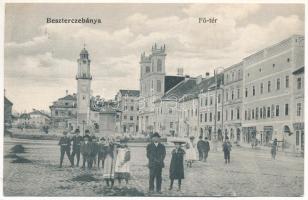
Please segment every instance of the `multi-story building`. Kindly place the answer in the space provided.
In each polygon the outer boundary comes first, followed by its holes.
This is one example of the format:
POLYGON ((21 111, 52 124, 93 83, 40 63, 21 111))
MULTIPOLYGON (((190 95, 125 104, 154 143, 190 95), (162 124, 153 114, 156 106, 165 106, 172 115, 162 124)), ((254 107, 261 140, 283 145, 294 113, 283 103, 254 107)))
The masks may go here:
MULTIPOLYGON (((154 130, 160 132, 164 136, 182 136, 186 135, 186 130, 185 133, 180 120, 178 115, 182 112, 181 109, 182 105, 180 105, 180 101, 183 96, 188 93, 192 92, 192 88, 196 86, 196 79, 194 78, 187 77, 172 88, 166 92, 164 96, 156 101, 155 102, 155 113, 154 130)), ((184 123, 184 120, 181 121, 184 123)))
POLYGON ((77 107, 77 99, 76 94, 70 95, 67 90, 65 97, 60 98, 56 101, 50 106, 51 114, 51 126, 54 128, 66 129, 73 130, 76 128, 77 107))
POLYGON ((230 136, 230 140, 236 142, 243 142, 242 131, 242 100, 243 94, 242 96, 243 81, 242 83, 243 77, 243 64, 241 61, 240 63, 233 65, 229 67, 224 70, 224 83, 223 87, 224 93, 223 101, 224 107, 224 130, 225 133, 230 136))
POLYGON ((198 96, 199 100, 199 124, 200 136, 206 137, 210 140, 216 139, 221 140, 223 139, 223 91, 222 87, 223 81, 223 74, 218 74, 217 76, 211 77, 206 78, 203 82, 204 82, 203 88, 198 96))
POLYGON ((304 150, 304 112, 305 114, 304 107, 304 67, 301 67, 297 69, 292 73, 293 79, 293 91, 292 108, 293 108, 291 116, 292 116, 292 122, 293 132, 290 132, 289 127, 284 127, 288 130, 284 131, 289 134, 286 136, 290 136, 289 143, 291 144, 291 148, 292 148, 297 152, 303 152, 304 150))
POLYGON ((182 76, 166 76, 165 69, 165 60, 166 56, 165 49, 166 51, 165 45, 160 47, 155 44, 152 48, 151 54, 147 57, 144 52, 141 54, 140 63, 140 84, 139 113, 139 124, 140 132, 153 132, 154 128, 155 108, 154 102, 159 99, 169 90, 175 85, 185 78, 182 76))
POLYGON ((120 112, 119 118, 120 118, 119 122, 117 125, 117 130, 122 133, 132 135, 136 135, 136 134, 139 130, 139 115, 138 117, 139 107, 138 100, 140 95, 140 91, 138 90, 119 90, 115 98, 115 100, 117 103, 118 109, 120 112))
MULTIPOLYGON (((304 36, 294 35, 286 40, 262 50, 248 57, 243 59, 243 103, 242 122, 244 141, 249 142, 255 138, 262 144, 267 145, 275 138, 284 143, 286 147, 290 146, 291 137, 295 137, 296 133, 292 135, 286 134, 285 130, 288 129, 292 132, 294 132, 293 124, 302 122, 300 119, 293 115, 298 113, 293 110, 298 108, 295 106, 294 91, 294 84, 296 81, 297 76, 292 73, 299 68, 304 66, 304 36)), ((299 110, 303 110, 300 103, 299 110)), ((303 90, 298 92, 303 93, 303 90)))

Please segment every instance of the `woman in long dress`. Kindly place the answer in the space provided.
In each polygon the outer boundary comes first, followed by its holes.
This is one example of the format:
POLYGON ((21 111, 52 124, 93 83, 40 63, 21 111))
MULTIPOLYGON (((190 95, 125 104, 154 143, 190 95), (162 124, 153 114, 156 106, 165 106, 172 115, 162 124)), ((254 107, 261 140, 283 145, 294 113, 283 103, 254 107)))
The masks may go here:
POLYGON ((189 141, 186 145, 186 157, 187 167, 192 167, 192 163, 196 160, 197 160, 197 154, 194 142, 194 137, 190 137, 189 140, 189 141))
POLYGON ((130 159, 130 151, 127 145, 122 141, 121 142, 121 143, 117 149, 117 155, 115 167, 115 179, 117 179, 119 183, 120 184, 121 184, 121 180, 125 179, 125 181, 127 185, 130 177, 129 163, 130 159))
POLYGON ((111 183, 111 188, 113 187, 114 183, 115 168, 116 158, 116 148, 114 143, 112 139, 110 138, 108 138, 107 142, 107 146, 106 151, 104 164, 103 173, 103 179, 105 180, 108 187, 110 186, 110 181, 111 183))

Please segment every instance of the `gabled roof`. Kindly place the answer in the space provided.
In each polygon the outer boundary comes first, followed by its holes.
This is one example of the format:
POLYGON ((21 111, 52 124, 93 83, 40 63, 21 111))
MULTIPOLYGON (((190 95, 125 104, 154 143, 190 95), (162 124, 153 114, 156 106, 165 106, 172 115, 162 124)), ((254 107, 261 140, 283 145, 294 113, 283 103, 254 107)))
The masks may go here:
POLYGON ((77 100, 77 97, 72 95, 67 95, 64 97, 58 99, 60 100, 77 100))
POLYGON ((46 117, 50 118, 50 116, 49 115, 42 112, 38 110, 33 110, 33 111, 29 113, 29 115, 33 115, 33 114, 46 116, 46 117))
POLYGON ((296 70, 291 74, 296 75, 304 73, 304 66, 296 70))
POLYGON ((139 97, 140 95, 140 91, 138 90, 120 90, 121 95, 124 96, 139 97))

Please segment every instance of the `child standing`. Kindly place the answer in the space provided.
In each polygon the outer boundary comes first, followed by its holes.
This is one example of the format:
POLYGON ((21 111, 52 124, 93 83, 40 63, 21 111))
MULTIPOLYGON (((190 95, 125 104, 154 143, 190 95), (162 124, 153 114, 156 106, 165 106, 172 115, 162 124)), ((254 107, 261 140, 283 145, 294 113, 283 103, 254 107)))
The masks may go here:
POLYGON ((194 138, 192 135, 189 139, 189 141, 186 145, 186 155, 187 167, 192 167, 192 163, 197 160, 197 155, 194 143, 194 138))
POLYGON ((119 142, 122 143, 118 146, 117 151, 117 155, 115 167, 115 179, 118 179, 119 184, 121 184, 121 180, 125 179, 125 181, 127 185, 130 177, 129 165, 130 157, 130 151, 126 143, 126 141, 122 140, 119 142))
POLYGON ((115 141, 111 138, 108 138, 107 141, 107 145, 104 164, 103 173, 103 177, 106 182, 106 183, 109 188, 111 181, 111 188, 113 187, 114 183, 114 176, 116 153, 116 148, 114 142, 115 141))
POLYGON ((172 150, 172 155, 169 172, 170 184, 169 190, 172 190, 174 180, 178 180, 178 191, 182 190, 181 189, 181 180, 184 179, 184 157, 185 151, 181 148, 181 144, 186 143, 184 142, 175 142, 174 141, 176 148, 172 150))

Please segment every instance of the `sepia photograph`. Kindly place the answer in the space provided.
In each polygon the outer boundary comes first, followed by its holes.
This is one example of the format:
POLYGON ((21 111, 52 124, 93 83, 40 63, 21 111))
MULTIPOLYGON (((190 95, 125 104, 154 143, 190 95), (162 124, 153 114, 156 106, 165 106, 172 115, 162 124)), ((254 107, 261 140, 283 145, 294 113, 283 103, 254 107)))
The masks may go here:
POLYGON ((305 3, 102 3, 73 2, 61 3, 21 3, 5 2, 4 6, 3 53, 3 138, 1 142, 3 153, 2 197, 214 197, 304 197, 305 99, 305 3))

